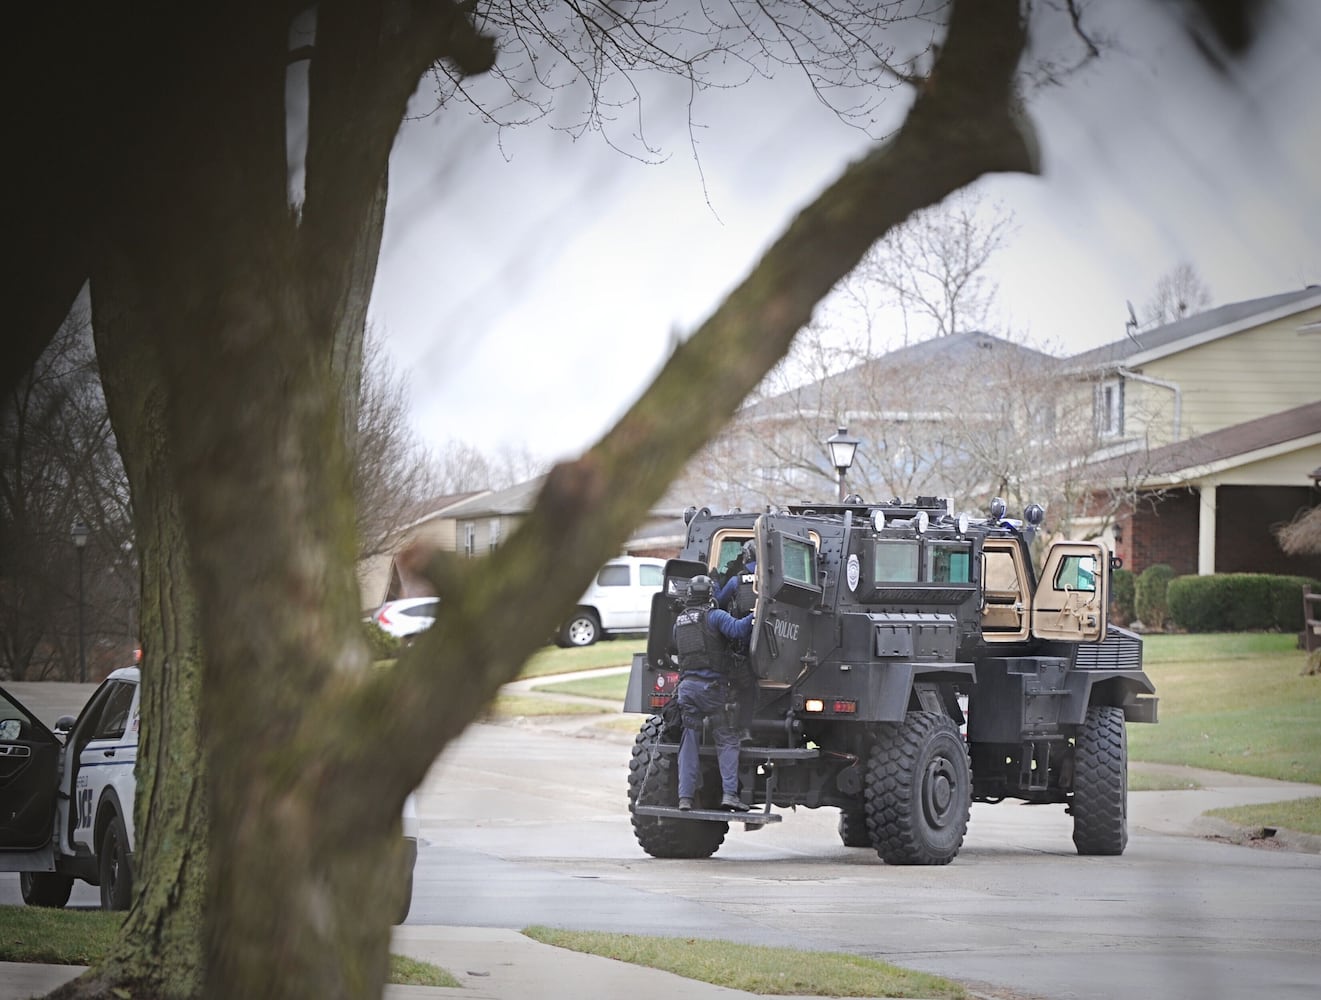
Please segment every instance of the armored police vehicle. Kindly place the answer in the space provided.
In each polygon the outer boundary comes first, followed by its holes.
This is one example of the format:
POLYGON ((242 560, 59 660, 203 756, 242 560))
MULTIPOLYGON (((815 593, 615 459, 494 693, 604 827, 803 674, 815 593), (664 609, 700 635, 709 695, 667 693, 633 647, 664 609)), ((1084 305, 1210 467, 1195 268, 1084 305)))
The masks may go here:
POLYGON ((647 652, 634 657, 624 710, 649 714, 634 743, 627 786, 633 827, 642 850, 656 857, 707 857, 719 849, 732 819, 750 829, 783 819, 774 808, 839 808, 843 844, 871 848, 888 864, 949 864, 962 846, 972 802, 1061 803, 1072 816, 1075 848, 1084 855, 1120 855, 1127 843, 1127 722, 1156 722, 1154 687, 1143 671, 1141 638, 1106 621, 1112 559, 1099 543, 1058 541, 1044 549, 1040 574, 1034 568, 1032 540, 1044 512, 1031 504, 1021 520, 1006 519, 1003 501, 993 501, 989 516, 954 515, 948 501, 935 498, 868 504, 853 496, 845 502, 755 513, 687 511, 687 539, 680 556, 666 563, 664 588, 653 600, 647 652), (731 707, 746 730, 740 750, 740 796, 754 811, 739 814, 718 810, 722 790, 707 729, 701 749, 703 781, 694 810, 677 809, 678 665, 672 643, 673 622, 694 575, 724 576, 741 572, 734 613, 756 609, 750 648, 726 661, 743 708, 731 707), (738 555, 749 538, 756 543, 755 571, 745 574, 738 555))

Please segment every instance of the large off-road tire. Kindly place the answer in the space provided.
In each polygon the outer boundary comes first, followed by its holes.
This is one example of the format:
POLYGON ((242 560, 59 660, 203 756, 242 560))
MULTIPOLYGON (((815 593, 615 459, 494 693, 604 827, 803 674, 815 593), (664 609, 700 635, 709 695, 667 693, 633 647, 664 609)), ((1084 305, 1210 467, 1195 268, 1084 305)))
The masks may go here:
POLYGON ((841 808, 838 826, 838 831, 842 844, 847 847, 855 847, 864 848, 873 846, 868 828, 865 809, 861 808, 851 809, 841 808))
POLYGON ((971 799, 971 780, 966 745, 952 719, 936 712, 910 712, 902 723, 878 726, 878 737, 869 755, 864 790, 864 802, 869 834, 879 856, 889 864, 942 865, 951 862, 960 849, 967 828, 971 799))
POLYGON ((590 610, 580 608, 566 621, 561 630, 559 640, 563 647, 585 647, 593 644, 601 638, 601 626, 596 614, 590 610))
POLYGON ((1074 821, 1073 840, 1079 855, 1121 855, 1127 844, 1127 758, 1125 722, 1122 708, 1111 706, 1091 706, 1087 710, 1081 730, 1075 740, 1073 790, 1070 808, 1074 821))
MULTIPOLYGON (((713 855, 722 843, 728 829, 728 823, 649 816, 633 814, 631 818, 636 839, 646 853, 656 858, 704 858, 713 855)), ((651 716, 643 725, 635 741, 629 766, 628 793, 630 812, 635 803, 671 806, 677 805, 678 776, 677 757, 655 753, 653 747, 661 735, 662 725, 659 716, 651 716)))
POLYGON ((102 834, 98 854, 101 904, 103 910, 120 911, 128 909, 132 899, 133 871, 126 830, 118 812, 113 812, 102 834))
POLYGON ((66 905, 71 894, 73 877, 50 872, 20 872, 20 890, 24 902, 30 906, 62 908, 66 905))

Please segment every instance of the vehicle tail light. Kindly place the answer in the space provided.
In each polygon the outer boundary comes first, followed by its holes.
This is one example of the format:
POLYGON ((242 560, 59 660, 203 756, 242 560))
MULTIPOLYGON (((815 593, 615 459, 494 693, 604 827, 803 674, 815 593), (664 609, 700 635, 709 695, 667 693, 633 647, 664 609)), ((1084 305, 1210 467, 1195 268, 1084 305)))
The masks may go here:
POLYGON ((661 708, 670 702, 676 694, 679 681, 679 675, 677 671, 666 671, 656 675, 654 681, 654 687, 649 699, 649 708, 661 708))

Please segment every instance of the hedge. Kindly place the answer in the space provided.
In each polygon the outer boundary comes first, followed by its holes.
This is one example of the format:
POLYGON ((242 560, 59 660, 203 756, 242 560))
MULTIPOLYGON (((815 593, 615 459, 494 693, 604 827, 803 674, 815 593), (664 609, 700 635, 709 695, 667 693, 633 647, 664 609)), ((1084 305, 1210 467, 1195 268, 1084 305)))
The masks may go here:
POLYGON ((1173 569, 1165 564, 1155 564, 1144 570, 1137 578, 1135 589, 1135 610, 1137 617, 1147 628, 1159 631, 1164 629, 1169 619, 1169 612, 1167 600, 1167 586, 1174 577, 1173 569))
POLYGON ((1114 622, 1127 626, 1136 619, 1135 600, 1136 578, 1132 571, 1120 568, 1112 572, 1110 586, 1111 617, 1114 622))
POLYGON ((1307 577, 1244 573, 1232 573, 1206 576, 1181 576, 1170 581, 1167 590, 1168 609, 1171 619, 1179 628, 1192 632, 1261 631, 1300 632, 1303 626, 1302 586, 1309 583, 1315 590, 1321 589, 1321 583, 1307 577))

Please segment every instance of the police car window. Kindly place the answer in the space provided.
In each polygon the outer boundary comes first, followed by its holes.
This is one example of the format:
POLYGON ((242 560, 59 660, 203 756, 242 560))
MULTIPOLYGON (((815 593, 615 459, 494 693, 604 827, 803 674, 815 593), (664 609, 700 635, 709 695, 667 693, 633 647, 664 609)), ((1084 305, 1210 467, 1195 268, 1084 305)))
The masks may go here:
POLYGON ((970 583, 971 546, 966 543, 949 544, 933 543, 927 549, 927 578, 930 582, 951 583, 970 583))
POLYGON ((642 565, 640 568, 640 582, 642 586, 649 586, 658 587, 662 584, 663 578, 663 571, 661 567, 652 565, 642 565))
POLYGON ((117 739, 123 736, 126 729, 135 686, 131 684, 119 683, 109 694, 93 739, 117 739))
POLYGON ((919 563, 919 549, 915 543, 896 541, 877 541, 875 545, 874 576, 874 583, 914 582, 918 581, 919 563))
POLYGON ((1069 555, 1063 559, 1055 580, 1055 588, 1077 591, 1094 592, 1096 588, 1095 558, 1090 555, 1069 555))
POLYGON ((597 581, 598 585, 607 587, 614 586, 627 587, 630 583, 628 565, 612 565, 603 568, 598 574, 597 581))

